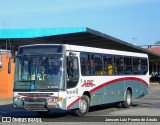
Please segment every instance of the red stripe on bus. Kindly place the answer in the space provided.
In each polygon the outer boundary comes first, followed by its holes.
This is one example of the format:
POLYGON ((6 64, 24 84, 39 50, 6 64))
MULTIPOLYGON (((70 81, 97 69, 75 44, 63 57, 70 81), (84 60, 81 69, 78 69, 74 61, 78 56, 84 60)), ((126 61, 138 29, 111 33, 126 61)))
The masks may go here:
MULTIPOLYGON (((141 82, 147 86, 148 86, 148 83, 145 81, 139 78, 133 77, 123 77, 125 78, 120 78, 113 80, 110 81, 102 84, 103 85, 100 85, 91 90, 90 89, 90 93, 91 93, 106 86, 110 84, 114 84, 113 83, 127 80, 132 80, 141 82)), ((67 108, 68 109, 76 103, 82 98, 80 97, 78 98, 70 104, 67 108)))
POLYGON ((78 98, 70 104, 67 108, 68 109, 76 103, 82 98, 80 97, 78 98))
POLYGON ((145 81, 139 78, 133 77, 123 77, 125 78, 120 78, 112 80, 108 82, 101 84, 103 85, 98 86, 91 90, 90 91, 91 93, 97 90, 110 84, 112 84, 116 82, 126 81, 127 80, 131 80, 138 81, 144 83, 147 87, 148 85, 149 84, 145 81))

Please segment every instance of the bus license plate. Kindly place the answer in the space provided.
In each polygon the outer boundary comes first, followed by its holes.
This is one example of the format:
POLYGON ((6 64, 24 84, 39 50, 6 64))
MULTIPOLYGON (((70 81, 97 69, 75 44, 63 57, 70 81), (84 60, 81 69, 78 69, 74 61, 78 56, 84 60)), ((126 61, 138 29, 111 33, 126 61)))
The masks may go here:
POLYGON ((57 103, 55 102, 48 102, 48 105, 57 105, 57 103))

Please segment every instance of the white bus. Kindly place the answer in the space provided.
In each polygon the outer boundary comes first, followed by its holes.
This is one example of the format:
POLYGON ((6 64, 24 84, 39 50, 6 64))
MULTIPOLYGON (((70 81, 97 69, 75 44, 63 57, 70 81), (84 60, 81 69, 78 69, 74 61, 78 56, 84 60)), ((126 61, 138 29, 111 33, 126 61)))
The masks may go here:
POLYGON ((38 44, 32 45, 20 46, 18 50, 17 55, 15 58, 15 65, 14 90, 14 108, 23 108, 30 111, 36 111, 38 114, 43 115, 47 114, 51 110, 57 109, 68 110, 74 110, 74 113, 78 116, 84 116, 88 111, 91 106, 117 102, 123 107, 128 108, 132 104, 132 99, 136 99, 144 96, 148 93, 149 79, 148 56, 145 54, 121 51, 88 47, 71 45, 61 44, 53 44, 45 45, 38 44))

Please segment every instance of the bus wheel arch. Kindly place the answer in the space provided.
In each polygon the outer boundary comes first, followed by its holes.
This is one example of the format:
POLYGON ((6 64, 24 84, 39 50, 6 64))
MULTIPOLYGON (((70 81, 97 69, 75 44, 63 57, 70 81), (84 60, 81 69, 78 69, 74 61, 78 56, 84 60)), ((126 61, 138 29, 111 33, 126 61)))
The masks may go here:
POLYGON ((132 91, 131 87, 128 87, 126 90, 124 97, 124 101, 121 102, 122 107, 125 108, 129 108, 131 106, 132 100, 132 91))
POLYGON ((132 96, 132 89, 133 88, 129 87, 126 89, 129 90, 131 93, 132 96))
POLYGON ((90 107, 91 101, 91 97, 90 92, 86 91, 83 93, 83 95, 88 96, 88 101, 90 107))

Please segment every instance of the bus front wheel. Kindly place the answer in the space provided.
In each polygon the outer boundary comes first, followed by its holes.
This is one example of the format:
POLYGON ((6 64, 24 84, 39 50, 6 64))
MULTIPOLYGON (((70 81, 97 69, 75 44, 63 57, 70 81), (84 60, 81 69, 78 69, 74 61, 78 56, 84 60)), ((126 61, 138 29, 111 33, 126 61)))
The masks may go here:
POLYGON ((126 91, 125 100, 122 102, 121 103, 122 107, 125 108, 129 108, 131 106, 132 100, 132 95, 130 90, 128 90, 126 91))
POLYGON ((86 115, 88 113, 89 107, 89 97, 85 95, 84 94, 81 98, 80 103, 80 107, 79 108, 74 110, 74 113, 75 115, 80 117, 86 115))

